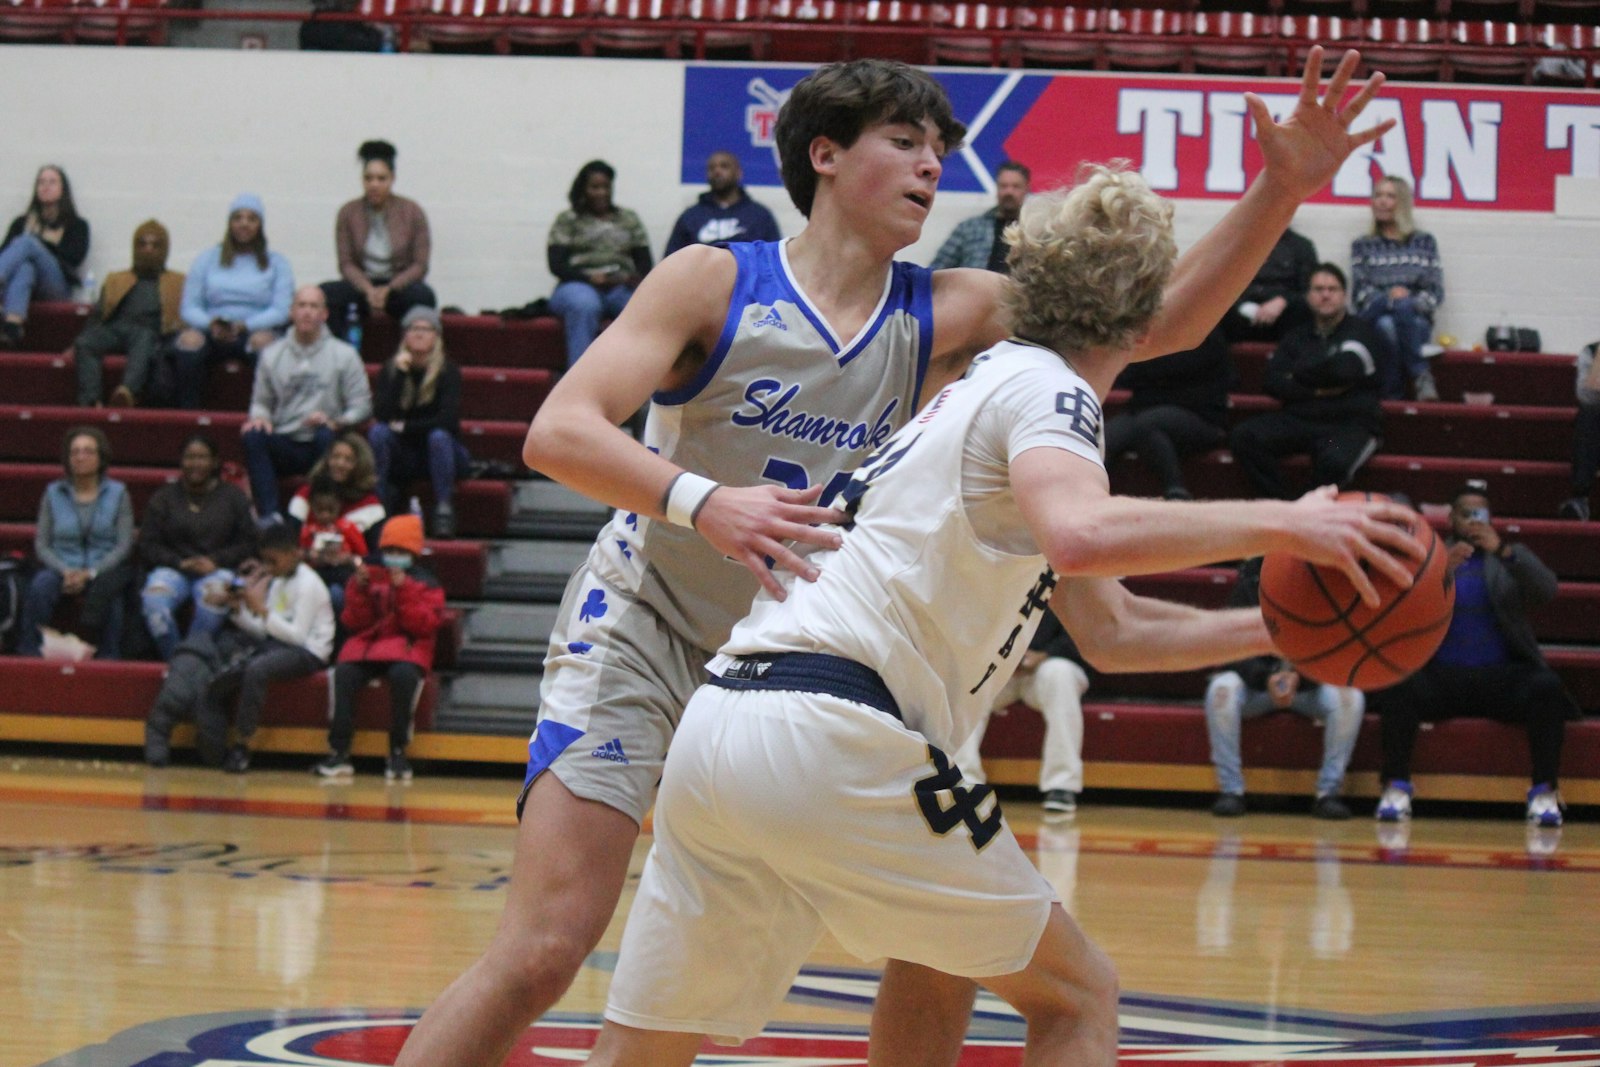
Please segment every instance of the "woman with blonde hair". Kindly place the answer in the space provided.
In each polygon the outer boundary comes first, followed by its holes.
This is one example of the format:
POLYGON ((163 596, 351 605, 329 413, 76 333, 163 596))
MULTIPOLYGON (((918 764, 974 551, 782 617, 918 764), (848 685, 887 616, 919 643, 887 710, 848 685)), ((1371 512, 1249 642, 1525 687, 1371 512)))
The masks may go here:
POLYGON ((374 423, 368 435, 376 463, 380 490, 393 512, 398 513, 412 483, 426 471, 431 483, 435 500, 431 526, 434 537, 454 537, 455 518, 451 501, 455 482, 470 458, 460 439, 461 372, 445 355, 439 313, 431 307, 415 306, 404 315, 402 341, 398 352, 381 370, 373 398, 374 423))
POLYGON ((1391 175, 1377 181, 1372 195, 1373 229, 1353 242, 1351 254, 1352 302, 1357 315, 1373 325, 1388 341, 1393 352, 1383 368, 1383 396, 1397 399, 1403 395, 1402 370, 1410 381, 1416 400, 1438 401, 1438 392, 1422 350, 1431 337, 1435 312, 1444 299, 1442 268, 1435 237, 1414 227, 1412 188, 1406 179, 1391 175))

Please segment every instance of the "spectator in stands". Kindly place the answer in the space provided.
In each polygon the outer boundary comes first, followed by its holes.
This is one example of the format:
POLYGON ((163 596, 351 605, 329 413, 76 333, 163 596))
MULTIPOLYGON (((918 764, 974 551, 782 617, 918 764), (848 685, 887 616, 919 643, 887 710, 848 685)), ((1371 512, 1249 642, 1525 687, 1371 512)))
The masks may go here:
POLYGON ((149 398, 147 392, 154 382, 164 338, 174 335, 181 326, 181 304, 185 275, 165 269, 169 250, 169 231, 154 218, 141 224, 134 232, 132 269, 108 274, 87 324, 68 351, 76 366, 78 406, 99 406, 103 400, 103 359, 110 353, 125 353, 127 358, 122 381, 109 399, 112 407, 133 407, 149 398))
POLYGON ((340 514, 343 504, 337 485, 325 476, 309 483, 307 499, 310 512, 300 531, 300 546, 307 560, 328 588, 336 616, 342 609, 344 600, 344 586, 369 551, 368 542, 364 532, 340 514))
POLYGON ((43 642, 42 627, 49 624, 62 596, 82 597, 77 627, 83 639, 97 647, 96 659, 119 659, 124 595, 133 577, 134 516, 127 486, 106 476, 111 459, 110 441, 97 427, 79 427, 68 430, 63 442, 63 477, 48 484, 42 494, 36 526, 35 555, 40 566, 28 585, 20 619, 18 655, 40 656, 43 642))
POLYGON ((450 538, 455 534, 455 516, 452 503, 455 482, 471 459, 460 439, 459 417, 462 383, 460 369, 446 358, 439 314, 430 307, 415 307, 405 315, 400 349, 380 372, 373 400, 374 423, 367 434, 375 460, 381 494, 391 512, 400 512, 413 482, 426 471, 434 493, 433 532, 435 537, 450 538))
POLYGON ((1309 315, 1306 299, 1311 274, 1319 262, 1313 242, 1291 229, 1286 229, 1248 287, 1221 324, 1229 341, 1276 341, 1289 329, 1297 325, 1309 315))
POLYGON ((1161 483, 1166 500, 1192 500, 1183 478, 1180 457, 1212 449, 1224 441, 1229 388, 1234 376, 1226 340, 1220 328, 1214 329, 1196 349, 1129 365, 1117 379, 1116 387, 1132 390, 1126 408, 1109 419, 1105 427, 1105 455, 1108 462, 1130 451, 1135 452, 1161 483))
POLYGON ((36 176, 33 194, 26 212, 13 220, 0 247, 0 291, 3 295, 3 316, 0 320, 0 349, 21 347, 29 304, 32 299, 66 301, 80 281, 79 271, 89 249, 90 233, 88 223, 78 215, 67 176, 62 168, 54 164, 41 167, 36 176))
POLYGON ((653 265, 644 224, 633 211, 614 205, 612 198, 615 171, 609 164, 596 159, 581 167, 568 193, 570 207, 558 215, 549 233, 547 254, 549 268, 559 281, 550 301, 551 310, 563 321, 569 367, 575 363, 598 334, 601 317, 615 318, 626 305, 634 289, 653 265))
POLYGON ((1419 723, 1464 716, 1481 716, 1526 725, 1532 768, 1526 811, 1528 822, 1545 827, 1562 825, 1562 807, 1557 790, 1565 720, 1580 713, 1555 672, 1547 664, 1526 613, 1556 597, 1557 577, 1526 545, 1509 543, 1493 528, 1486 482, 1472 480, 1452 499, 1448 544, 1455 585, 1455 608, 1447 633, 1433 659, 1411 677, 1376 698, 1382 721, 1382 779, 1385 785, 1375 816, 1382 822, 1396 822, 1411 818, 1411 758, 1419 723))
MULTIPOLYGON (((1042 713, 1045 729, 1039 780, 1045 821, 1057 821, 1075 814, 1078 796, 1083 790, 1082 742, 1083 732, 1082 699, 1090 684, 1080 654, 1053 612, 1046 610, 1027 651, 1023 653, 1013 676, 996 695, 995 710, 1001 710, 1019 700, 1042 713)), ((968 781, 981 784, 987 781, 979 754, 987 723, 987 719, 952 757, 968 781)))
POLYGON ((326 326, 327 310, 321 288, 309 284, 296 291, 292 309, 293 329, 289 335, 273 343, 263 352, 256 371, 249 412, 241 430, 252 491, 259 519, 266 524, 277 520, 279 506, 278 477, 305 473, 325 454, 340 429, 362 423, 372 415, 371 391, 361 358, 351 346, 333 337, 326 326))
POLYGON ((313 0, 310 18, 300 24, 298 35, 299 50, 332 51, 379 52, 384 49, 385 32, 365 22, 340 19, 339 15, 356 13, 360 8, 360 0, 313 0))
POLYGON ((1438 391, 1426 360, 1435 314, 1444 297, 1442 265, 1434 236, 1414 229, 1412 187, 1404 178, 1389 176, 1379 180, 1372 195, 1373 231, 1353 241, 1351 253, 1351 276, 1354 306, 1359 317, 1376 327, 1388 343, 1381 382, 1384 396, 1397 398, 1403 395, 1402 370, 1417 400, 1438 401, 1438 391))
POLYGON ((387 523, 381 538, 382 567, 359 566, 347 587, 342 622, 350 632, 332 674, 333 710, 329 736, 330 753, 312 769, 324 777, 351 776, 350 748, 353 736, 356 694, 370 681, 379 677, 388 680, 391 705, 389 751, 384 778, 409 782, 413 774, 406 753, 411 737, 414 711, 434 657, 436 637, 444 618, 445 594, 431 574, 415 566, 424 546, 421 519, 403 514, 387 523))
POLYGON ((1294 495, 1282 479, 1278 459, 1286 454, 1310 453, 1314 485, 1334 484, 1343 488, 1377 448, 1380 422, 1379 380, 1374 355, 1383 342, 1371 325, 1347 312, 1345 275, 1337 266, 1324 262, 1313 273, 1307 299, 1313 318, 1285 334, 1267 364, 1264 391, 1282 401, 1282 410, 1259 414, 1236 425, 1231 436, 1231 451, 1260 496, 1290 500, 1294 495))
POLYGON ((325 667, 333 648, 335 621, 328 590, 312 568, 302 561, 296 533, 282 524, 263 530, 260 547, 261 568, 251 571, 243 588, 230 591, 231 624, 249 638, 254 647, 242 664, 217 676, 210 685, 200 713, 202 732, 220 733, 227 719, 226 704, 238 696, 238 707, 233 723, 233 741, 226 751, 222 766, 229 773, 244 773, 249 767, 251 746, 270 683, 308 676, 325 667))
POLYGON ((706 169, 709 190, 679 216, 666 245, 665 256, 687 245, 748 241, 777 241, 781 236, 777 223, 770 210, 750 197, 742 184, 742 169, 738 159, 731 151, 716 151, 707 158, 706 169))
MULTIPOLYGON (((1261 656, 1236 663, 1212 677, 1205 693, 1205 709, 1212 761, 1216 774, 1219 794, 1211 809, 1214 816, 1235 817, 1246 813, 1245 785, 1241 767, 1240 740, 1241 720, 1289 709, 1324 724, 1323 761, 1318 776, 1312 814, 1319 819, 1348 820, 1352 812, 1340 797, 1345 773, 1357 740, 1365 711, 1365 696, 1359 689, 1320 684, 1299 674, 1289 663, 1275 656, 1261 656)), ((1242 563, 1229 603, 1231 607, 1251 607, 1259 605, 1260 557, 1242 563)))
POLYGON ((1561 505, 1559 515, 1587 522, 1591 516, 1589 496, 1596 475, 1600 470, 1600 359, 1595 358, 1600 341, 1584 347, 1577 360, 1577 390, 1578 411, 1574 429, 1574 445, 1571 482, 1571 496, 1561 505))
POLYGON ((996 206, 983 214, 965 220, 958 225, 937 252, 930 265, 933 270, 962 267, 1006 273, 1006 257, 1009 247, 1003 239, 1004 230, 1011 222, 1016 220, 1030 190, 1031 172, 1024 164, 1008 160, 996 170, 996 206))
POLYGON ((307 482, 297 489, 288 506, 288 514, 292 524, 303 524, 310 516, 310 484, 326 479, 337 488, 341 502, 339 517, 350 522, 365 535, 370 545, 386 515, 385 507, 376 492, 377 478, 374 455, 365 438, 359 432, 351 430, 344 433, 336 439, 308 474, 307 482))
POLYGON ((185 636, 216 633, 226 619, 225 596, 239 566, 255 554, 256 532, 249 500, 239 488, 221 479, 217 445, 208 437, 196 433, 185 440, 181 450, 179 479, 157 490, 146 508, 139 534, 140 555, 149 572, 140 595, 145 621, 162 659, 170 662, 181 639, 176 615, 186 600, 192 603, 193 614, 185 636))
POLYGON ((394 193, 396 148, 387 141, 371 140, 359 145, 364 195, 341 206, 335 222, 336 252, 341 279, 321 284, 332 318, 332 331, 346 341, 351 307, 363 322, 373 308, 381 308, 397 321, 414 305, 436 306, 435 292, 423 282, 430 264, 431 238, 426 213, 417 202, 394 193))
POLYGON ((242 359, 253 367, 259 354, 279 336, 290 318, 294 287, 291 268, 283 254, 269 251, 264 228, 264 208, 260 197, 246 192, 235 197, 229 208, 227 228, 221 243, 202 251, 193 262, 184 285, 181 313, 185 326, 174 345, 178 407, 190 410, 201 408, 210 365, 229 359, 242 359))

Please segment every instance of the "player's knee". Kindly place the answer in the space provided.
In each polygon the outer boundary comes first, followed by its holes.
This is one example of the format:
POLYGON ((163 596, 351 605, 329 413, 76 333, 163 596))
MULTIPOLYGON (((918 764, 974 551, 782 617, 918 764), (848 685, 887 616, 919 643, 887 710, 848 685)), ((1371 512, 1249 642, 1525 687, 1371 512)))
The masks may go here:
POLYGON ((514 1002, 527 1005, 533 1014, 540 1014, 562 996, 573 982, 593 946, 562 931, 535 930, 518 935, 505 936, 504 931, 490 951, 490 957, 501 984, 514 1002))

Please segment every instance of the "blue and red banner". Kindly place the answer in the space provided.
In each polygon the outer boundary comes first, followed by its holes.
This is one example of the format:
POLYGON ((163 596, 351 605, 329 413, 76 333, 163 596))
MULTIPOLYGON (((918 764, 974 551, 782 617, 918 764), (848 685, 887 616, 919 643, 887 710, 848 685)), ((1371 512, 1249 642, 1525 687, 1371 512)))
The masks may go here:
MULTIPOLYGON (((991 192, 995 169, 1009 158, 1029 165, 1037 188, 1071 180, 1080 161, 1133 160, 1156 189, 1176 198, 1226 199, 1238 196, 1263 166, 1243 99, 1246 92, 1260 94, 1276 116, 1293 110, 1298 86, 1293 80, 1192 78, 1077 73, 1049 74, 933 70, 970 132, 968 145, 947 160, 941 190, 991 192)), ((1356 128, 1389 118, 1399 121, 1394 131, 1353 157, 1314 202, 1363 203, 1377 178, 1392 173, 1412 181, 1418 203, 1429 207, 1552 212, 1557 176, 1600 178, 1600 93, 1456 85, 1387 85, 1356 128)), ((772 132, 779 107, 808 68, 792 66, 688 66, 685 76, 682 181, 699 184, 707 154, 728 149, 740 157, 749 186, 781 186, 772 132)))

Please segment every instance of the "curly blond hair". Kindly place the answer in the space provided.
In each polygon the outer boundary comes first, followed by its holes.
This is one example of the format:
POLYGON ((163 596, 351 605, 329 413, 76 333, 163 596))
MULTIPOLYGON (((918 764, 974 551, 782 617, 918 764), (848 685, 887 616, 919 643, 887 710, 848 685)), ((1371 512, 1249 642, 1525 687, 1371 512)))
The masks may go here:
POLYGON ((1176 257, 1171 204, 1156 194, 1125 159, 1106 165, 1081 165, 1076 184, 1030 198, 1004 233, 1011 283, 1005 299, 1015 332, 1064 353, 1098 348, 1123 349, 1131 346, 1156 315, 1176 257))

